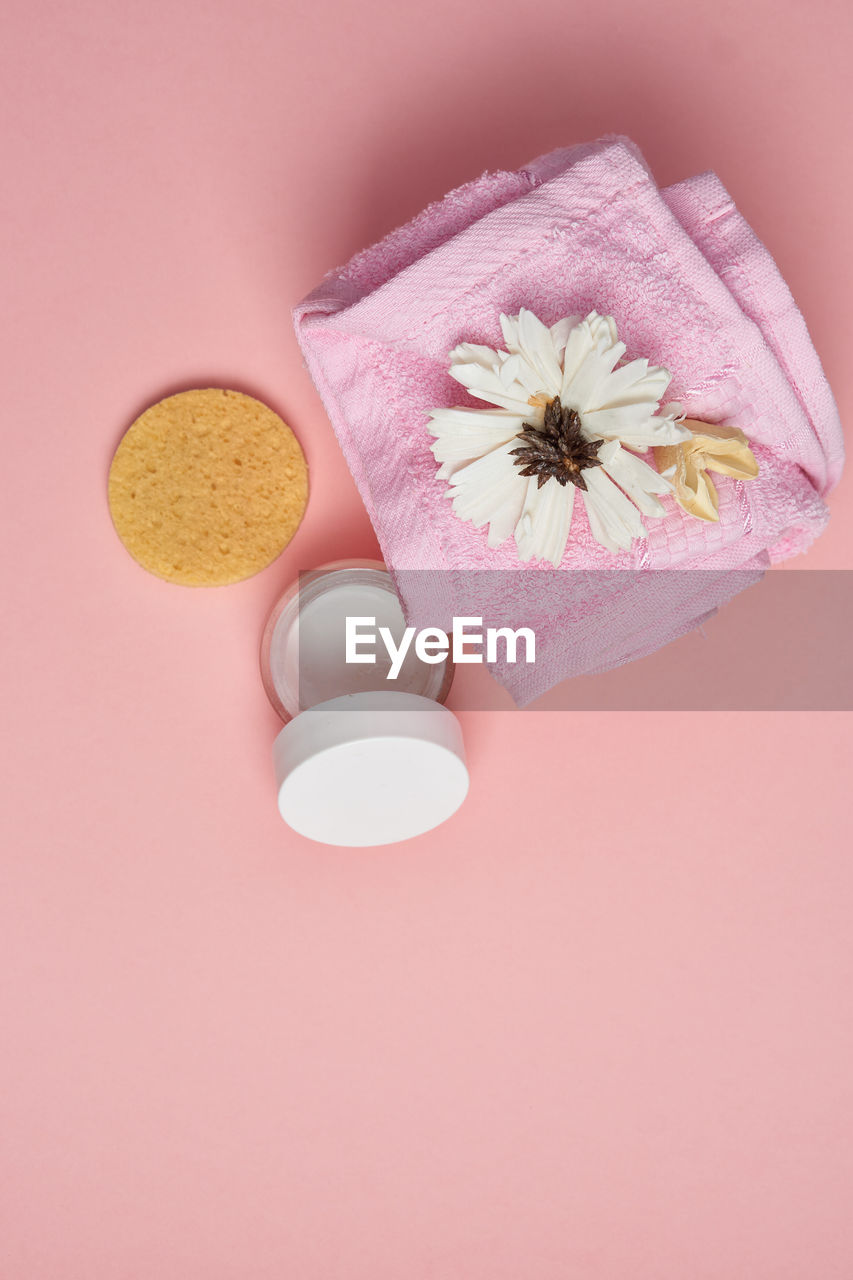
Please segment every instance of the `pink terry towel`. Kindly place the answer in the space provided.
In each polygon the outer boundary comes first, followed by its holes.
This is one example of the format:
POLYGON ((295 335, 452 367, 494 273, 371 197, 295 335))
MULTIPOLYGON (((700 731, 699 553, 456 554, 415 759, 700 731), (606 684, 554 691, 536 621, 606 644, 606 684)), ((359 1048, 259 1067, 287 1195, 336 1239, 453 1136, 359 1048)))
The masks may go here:
POLYGON ((607 138, 542 156, 519 171, 488 174, 452 193, 326 278, 293 312, 298 340, 359 488, 410 620, 415 625, 444 625, 449 614, 482 616, 486 625, 537 625, 536 667, 502 665, 493 669, 518 703, 526 703, 569 676, 605 669, 652 651, 696 624, 772 563, 806 549, 828 519, 823 498, 840 478, 844 445, 835 404, 801 315, 775 264, 712 172, 658 191, 638 149, 625 138, 607 138), (746 483, 715 475, 721 508, 719 523, 706 523, 684 513, 669 497, 665 517, 647 520, 648 537, 615 556, 592 539, 581 504, 576 504, 568 545, 559 570, 538 562, 519 564, 513 539, 490 549, 485 532, 455 516, 430 449, 429 410, 463 403, 482 408, 448 374, 448 354, 460 341, 503 346, 499 314, 517 314, 526 307, 547 324, 594 310, 614 317, 629 358, 644 356, 673 375, 665 398, 681 403, 688 417, 741 427, 761 465, 758 478, 746 483), (655 570, 704 570, 702 574, 654 574, 655 570))

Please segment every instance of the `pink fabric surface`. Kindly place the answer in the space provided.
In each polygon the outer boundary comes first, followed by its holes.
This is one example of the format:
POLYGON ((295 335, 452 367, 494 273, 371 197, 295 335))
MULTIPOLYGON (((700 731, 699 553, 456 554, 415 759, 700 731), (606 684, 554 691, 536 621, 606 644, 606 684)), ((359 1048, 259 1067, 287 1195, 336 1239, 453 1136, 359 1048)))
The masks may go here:
MULTIPOLYGON (((618 593, 591 578, 582 601, 564 570, 697 568, 755 571, 806 549, 826 524, 823 500, 840 475, 845 450, 835 404, 799 311, 774 263, 713 173, 659 191, 637 147, 620 137, 545 154, 516 173, 488 174, 456 191, 328 277, 294 312, 297 334, 413 624, 446 624, 451 614, 483 616, 487 625, 528 625, 539 617, 537 668, 497 665, 493 671, 519 702, 526 703, 565 678, 616 665, 663 645, 689 627, 682 592, 669 574, 651 583, 623 573, 618 593), (644 355, 673 373, 666 398, 680 402, 689 417, 741 426, 761 463, 758 480, 746 484, 720 478, 720 521, 714 525, 688 517, 670 498, 665 518, 647 520, 648 537, 616 557, 593 540, 583 510, 577 510, 561 568, 520 566, 512 539, 489 549, 485 532, 455 517, 437 475, 427 425, 430 408, 461 403, 476 405, 447 374, 447 353, 461 341, 502 345, 498 316, 529 307, 547 323, 594 309, 614 316, 630 357, 644 355), (447 571, 445 611, 436 615, 434 593, 410 570, 447 571), (538 583, 480 581, 466 571, 525 569, 538 583), (578 627, 588 631, 592 614, 600 635, 596 652, 578 643, 578 627), (635 636, 619 625, 613 612, 639 614, 635 636), (548 608, 531 606, 537 592, 548 608)), ((726 581, 724 572, 708 576, 704 590, 690 589, 694 625, 752 577, 726 581)))

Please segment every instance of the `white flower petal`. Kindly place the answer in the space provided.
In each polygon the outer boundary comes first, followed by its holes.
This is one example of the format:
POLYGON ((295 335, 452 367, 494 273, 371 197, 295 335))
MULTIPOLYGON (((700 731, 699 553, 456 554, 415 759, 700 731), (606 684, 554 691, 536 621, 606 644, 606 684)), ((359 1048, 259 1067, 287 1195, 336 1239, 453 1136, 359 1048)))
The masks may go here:
POLYGON ((457 366, 477 365, 483 370, 489 372, 499 372, 502 361, 506 359, 507 353, 497 350, 487 345, 463 342, 457 345, 450 353, 449 367, 451 371, 457 366))
POLYGON ((619 439, 633 449, 645 451, 649 446, 668 443, 678 443, 689 437, 689 430, 673 419, 650 413, 648 405, 638 404, 592 411, 583 415, 583 431, 587 438, 619 439))
POLYGON ((502 333, 506 347, 509 352, 518 352, 520 349, 520 345, 518 323, 519 316, 510 316, 501 312, 500 319, 502 333))
POLYGON ((604 470, 645 515, 659 517, 665 514, 665 508, 655 495, 672 492, 672 485, 654 469, 641 459, 624 449, 615 441, 598 450, 604 470))
POLYGON ((624 354, 625 348, 623 343, 603 349, 595 348, 586 357, 577 373, 567 386, 564 382, 562 399, 563 403, 575 408, 582 414, 599 407, 606 387, 616 364, 624 354))
POLYGON ((541 396, 544 390, 542 383, 542 378, 523 353, 510 354, 506 353, 499 353, 501 361, 500 372, 501 380, 505 386, 511 385, 514 380, 522 387, 529 398, 541 396))
POLYGON ((645 537, 646 531, 637 508, 609 477, 604 474, 602 468, 590 468, 583 473, 588 489, 582 492, 593 537, 611 551, 630 548, 633 539, 645 537))
POLYGON ((521 309, 518 320, 518 327, 521 349, 528 361, 542 378, 542 390, 553 396, 558 395, 562 384, 562 369, 550 331, 534 313, 525 309, 521 309))
POLYGON ((611 317, 600 317, 594 310, 583 320, 579 322, 569 334, 565 349, 561 396, 563 398, 587 357, 594 351, 603 353, 618 345, 621 349, 620 355, 624 353, 624 344, 618 343, 615 325, 611 317))
POLYGON ((532 420, 538 413, 540 420, 544 417, 544 410, 535 406, 530 406, 523 414, 500 408, 481 409, 464 406, 449 407, 431 410, 427 427, 431 434, 440 437, 451 434, 469 435, 474 436, 488 429, 499 429, 508 433, 512 430, 519 432, 526 420, 532 420))
POLYGON ((562 357, 571 331, 580 323, 581 318, 577 316, 571 316, 557 321, 550 329, 551 338, 558 356, 562 357))
POLYGON ((453 509, 460 518, 471 521, 477 528, 490 525, 488 539, 490 547, 497 545, 512 533, 520 517, 527 489, 527 482, 520 474, 510 454, 515 442, 510 441, 459 470, 451 477, 451 487, 448 491, 453 501, 453 509))
POLYGON ((622 407, 642 403, 657 407, 671 380, 671 375, 665 368, 650 366, 646 359, 636 359, 609 373, 596 390, 596 398, 587 405, 588 410, 622 407))
POLYGON ((631 544, 630 538, 626 541, 621 528, 612 533, 609 528, 605 513, 601 512, 589 493, 581 491, 587 514, 591 533, 597 542, 613 553, 629 548, 631 544))
POLYGON ((487 368, 493 368, 497 362, 497 355, 494 349, 486 345, 463 342, 457 345, 449 354, 449 361, 451 365, 458 363, 478 363, 487 368))
POLYGON ((606 468, 621 450, 621 443, 617 440, 608 440, 598 449, 597 456, 601 464, 606 468))
POLYGON ((506 387, 501 378, 499 365, 497 361, 494 368, 487 368, 480 362, 456 363, 449 368, 450 376, 460 383, 474 396, 495 405, 522 413, 526 411, 531 393, 516 379, 506 387))
POLYGON ((551 398, 559 394, 562 376, 559 354, 549 330, 532 312, 522 309, 517 318, 502 314, 500 318, 503 335, 511 360, 521 362, 514 367, 518 369, 517 377, 532 395, 544 393, 551 398))
POLYGON ((524 416, 505 409, 495 408, 491 410, 464 406, 452 406, 430 410, 428 428, 434 434, 439 434, 445 430, 475 430, 480 426, 505 424, 513 420, 521 421, 524 416))
POLYGON ((610 319, 591 314, 570 334, 566 349, 561 390, 561 402, 583 413, 589 409, 599 407, 602 387, 606 384, 617 363, 625 354, 625 344, 614 340, 615 330, 610 319))
POLYGON ((685 418, 686 412, 684 408, 680 403, 672 402, 660 406, 658 410, 659 417, 670 417, 680 422, 685 418))
POLYGON ((552 477, 540 489, 537 476, 528 479, 528 487, 521 516, 515 528, 515 537, 520 559, 526 561, 537 559, 549 561, 556 569, 562 561, 569 534, 574 504, 575 486, 570 484, 562 486, 552 477))
POLYGON ((504 387, 510 386, 512 382, 517 380, 522 364, 520 356, 506 354, 501 361, 498 371, 501 382, 504 387))
MULTIPOLYGON (((492 411, 462 408, 432 410, 428 430, 436 438, 431 447, 436 460, 441 463, 457 463, 471 461, 514 438, 523 430, 525 419, 507 410, 496 409, 492 411)), ((536 415, 532 412, 527 419, 532 422, 536 415)))

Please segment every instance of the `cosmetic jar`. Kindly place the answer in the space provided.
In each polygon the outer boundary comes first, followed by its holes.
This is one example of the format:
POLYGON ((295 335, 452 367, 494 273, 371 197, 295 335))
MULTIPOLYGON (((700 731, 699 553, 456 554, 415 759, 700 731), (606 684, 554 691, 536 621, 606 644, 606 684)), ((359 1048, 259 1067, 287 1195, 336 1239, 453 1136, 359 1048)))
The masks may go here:
POLYGON ((271 704, 284 723, 273 748, 279 812, 292 829, 319 842, 344 846, 374 846, 403 840, 437 827, 457 810, 467 794, 468 780, 460 723, 444 703, 453 681, 453 663, 448 655, 426 663, 410 647, 392 679, 392 661, 385 646, 375 644, 372 661, 347 661, 347 619, 373 620, 376 634, 384 627, 398 646, 407 625, 391 578, 381 561, 344 560, 302 574, 285 591, 272 610, 262 635, 260 659, 262 680, 271 704))

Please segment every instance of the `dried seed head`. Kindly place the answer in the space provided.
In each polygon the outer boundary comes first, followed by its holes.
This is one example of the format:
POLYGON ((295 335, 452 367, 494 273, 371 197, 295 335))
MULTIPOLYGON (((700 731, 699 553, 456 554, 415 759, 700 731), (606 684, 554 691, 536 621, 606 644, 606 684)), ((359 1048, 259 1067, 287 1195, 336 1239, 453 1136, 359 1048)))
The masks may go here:
POLYGON ((580 416, 576 410, 563 407, 559 397, 554 397, 546 406, 542 428, 526 424, 518 437, 522 445, 510 452, 523 477, 537 476, 539 489, 553 476, 563 487, 570 482, 582 490, 588 489, 583 474, 584 470, 603 465, 597 455, 604 440, 589 441, 583 436, 580 416))

